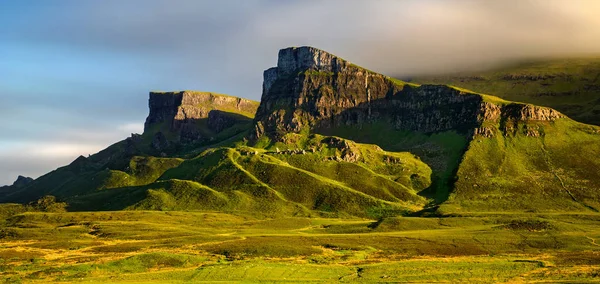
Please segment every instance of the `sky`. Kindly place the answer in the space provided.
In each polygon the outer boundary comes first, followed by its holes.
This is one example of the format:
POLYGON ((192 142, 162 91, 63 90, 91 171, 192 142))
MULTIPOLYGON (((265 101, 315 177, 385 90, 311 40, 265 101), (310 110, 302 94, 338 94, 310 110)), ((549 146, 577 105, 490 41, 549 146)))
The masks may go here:
POLYGON ((0 121, 0 184, 11 184, 20 175, 37 177, 70 162, 80 155, 92 154, 134 133, 142 133, 147 110, 148 91, 197 90, 217 92, 256 100, 260 100, 263 70, 276 65, 277 51, 285 47, 310 45, 331 52, 355 63, 391 76, 407 76, 484 69, 509 61, 537 57, 600 54, 600 1, 592 0, 367 0, 331 0, 327 1, 307 0, 221 0, 217 1, 187 0, 52 0, 0 0, 0 121))

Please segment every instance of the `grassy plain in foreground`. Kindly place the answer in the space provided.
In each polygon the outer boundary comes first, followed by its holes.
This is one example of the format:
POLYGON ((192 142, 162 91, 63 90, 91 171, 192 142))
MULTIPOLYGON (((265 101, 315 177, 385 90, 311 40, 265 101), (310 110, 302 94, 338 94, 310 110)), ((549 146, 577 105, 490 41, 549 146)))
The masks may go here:
POLYGON ((210 212, 151 211, 81 212, 58 213, 32 212, 17 213, 4 210, 5 218, 0 228, 0 278, 7 283, 44 283, 50 281, 68 283, 84 281, 117 283, 204 282, 218 281, 237 282, 275 281, 310 282, 364 281, 369 282, 424 282, 456 281, 484 283, 540 281, 555 282, 562 281, 595 282, 600 271, 600 247, 596 241, 600 236, 600 214, 592 213, 467 213, 460 215, 429 217, 394 217, 377 220, 361 219, 296 218, 259 218, 248 215, 210 212))

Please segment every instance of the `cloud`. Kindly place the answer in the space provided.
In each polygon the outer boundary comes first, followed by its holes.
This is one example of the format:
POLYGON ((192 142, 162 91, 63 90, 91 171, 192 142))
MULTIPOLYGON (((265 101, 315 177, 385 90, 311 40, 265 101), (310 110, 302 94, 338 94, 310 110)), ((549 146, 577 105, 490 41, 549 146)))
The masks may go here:
POLYGON ((36 178, 48 172, 61 166, 67 165, 80 155, 86 155, 94 153, 109 145, 99 143, 95 144, 88 144, 73 142, 62 143, 38 141, 21 142, 17 145, 2 145, 0 152, 0 159, 3 163, 0 163, 0 185, 5 184, 11 184, 20 175, 36 178))
POLYGON ((120 125, 116 128, 121 132, 123 132, 128 133, 126 132, 135 133, 142 133, 144 129, 144 123, 140 123, 135 122, 131 123, 127 123, 122 125, 120 125))
POLYGON ((13 140, 9 141, 5 140, 0 140, 0 179, 0 185, 7 184, 11 184, 20 175, 36 178, 48 172, 61 166, 67 165, 81 155, 85 156, 96 153, 110 145, 127 137, 132 133, 139 133, 143 131, 143 124, 137 123, 124 123, 113 128, 99 129, 65 129, 59 132, 32 139, 13 140))
MULTIPOLYGON (((311 1, 182 1, 167 4, 163 1, 150 0, 125 2, 112 0, 100 3, 80 1, 66 1, 54 7, 44 6, 36 10, 44 20, 43 24, 25 23, 23 27, 15 29, 9 24, 0 30, 19 40, 30 42, 41 42, 67 46, 75 50, 115 52, 125 56, 146 58, 144 71, 180 84, 179 88, 207 88, 255 99, 260 98, 261 72, 275 63, 277 49, 295 45, 312 45, 333 52, 372 69, 391 74, 435 73, 489 66, 503 61, 535 56, 552 56, 598 52, 600 48, 600 18, 597 13, 600 9, 600 2, 592 0, 499 0, 492 1, 462 0, 453 1, 433 0, 390 0, 368 1, 347 0, 311 1)), ((7 17, 22 19, 25 15, 19 17, 16 10, 7 17)))
POLYGON ((600 21, 595 11, 600 11, 600 2, 588 0, 561 1, 557 0, 530 1, 526 0, 510 1, 349 1, 347 5, 336 7, 337 1, 296 3, 284 10, 272 10, 253 25, 257 33, 282 45, 289 41, 299 45, 303 42, 324 48, 365 66, 389 74, 409 75, 417 73, 435 73, 485 67, 505 61, 531 57, 550 56, 570 56, 589 53, 598 53, 600 49, 600 21))
POLYGON ((311 45, 331 52, 363 66, 389 75, 404 76, 485 68, 508 61, 531 57, 580 55, 600 52, 600 1, 590 0, 380 0, 376 1, 350 0, 275 1, 271 0, 219 1, 108 0, 100 1, 65 0, 49 2, 26 0, 2 0, 0 6, 0 95, 0 133, 7 133, 0 138, 0 183, 10 183, 19 174, 35 176, 68 162, 78 155, 98 150, 134 132, 141 132, 144 117, 147 113, 147 95, 149 90, 171 90, 194 89, 220 92, 256 100, 260 99, 263 70, 275 65, 278 49, 290 46, 311 45), (14 143, 22 143, 21 148, 14 148, 14 143))

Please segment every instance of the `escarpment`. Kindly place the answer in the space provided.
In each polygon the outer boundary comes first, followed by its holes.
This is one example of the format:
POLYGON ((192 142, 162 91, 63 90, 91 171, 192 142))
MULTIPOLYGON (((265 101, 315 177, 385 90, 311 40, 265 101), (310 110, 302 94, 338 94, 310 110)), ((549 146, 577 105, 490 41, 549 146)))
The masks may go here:
MULTIPOLYGON (((277 66, 265 71, 261 103, 257 111, 251 138, 269 137, 269 141, 285 143, 287 133, 313 133, 336 136, 362 143, 375 144, 388 151, 408 151, 420 157, 432 170, 432 186, 422 193, 440 203, 444 203, 457 188, 455 184, 462 177, 458 174, 465 166, 462 162, 465 157, 471 157, 477 151, 485 154, 508 151, 499 146, 515 143, 524 137, 539 140, 523 142, 533 145, 531 150, 543 156, 546 150, 542 145, 547 134, 553 135, 554 125, 565 116, 549 108, 507 101, 498 98, 445 85, 420 85, 410 84, 360 67, 326 52, 311 47, 286 48, 280 51, 277 66), (475 147, 472 143, 481 143, 483 138, 492 142, 475 147)), ((490 172, 481 172, 477 178, 489 178, 490 172)), ((489 184, 490 189, 502 190, 503 186, 489 184)), ((548 165, 535 165, 530 166, 541 170, 548 165)))
POLYGON ((393 125, 395 129, 431 133, 453 130, 462 133, 476 133, 476 128, 486 121, 550 121, 563 117, 560 113, 552 109, 517 103, 500 102, 489 102, 489 96, 463 91, 446 85, 413 85, 364 69, 326 52, 312 47, 300 47, 280 50, 277 67, 265 70, 262 96, 255 120, 254 138, 264 135, 277 139, 289 132, 298 132, 306 128, 319 128, 323 129, 377 122, 383 122, 393 125))
POLYGON ((193 91, 150 93, 149 105, 150 111, 143 134, 136 134, 89 157, 81 157, 71 163, 20 187, 11 186, 0 189, 0 201, 28 202, 49 194, 68 201, 74 208, 111 210, 122 209, 209 210, 257 212, 290 216, 354 216, 376 218, 390 214, 406 214, 433 205, 442 213, 483 211, 542 212, 600 210, 600 196, 595 189, 600 188, 600 128, 575 122, 554 109, 509 101, 451 86, 410 84, 360 67, 324 51, 309 47, 280 50, 277 67, 265 70, 261 103, 210 93, 193 91))
MULTIPOLYGON (((504 135, 515 135, 519 123, 531 124, 537 122, 549 122, 566 117, 554 109, 526 104, 518 103, 496 104, 487 102, 483 102, 480 106, 478 112, 478 118, 479 126, 474 131, 475 136, 479 135, 485 137, 490 137, 495 136, 496 132, 500 132, 504 135)), ((543 134, 537 130, 539 127, 532 125, 525 125, 523 128, 523 133, 528 136, 540 136, 543 134)))
POLYGON ((150 113, 146 120, 144 132, 155 136, 153 148, 164 148, 172 142, 185 144, 213 140, 220 133, 238 123, 249 123, 254 116, 259 103, 250 100, 207 92, 184 91, 180 92, 151 92, 149 100, 150 113), (173 141, 167 141, 165 136, 169 136, 173 141))
POLYGON ((210 112, 216 110, 238 114, 248 117, 253 117, 257 108, 257 102, 241 98, 234 97, 206 92, 186 91, 180 92, 150 92, 149 103, 150 112, 145 123, 145 131, 157 124, 165 123, 173 130, 179 129, 185 124, 195 120, 209 118, 210 112))

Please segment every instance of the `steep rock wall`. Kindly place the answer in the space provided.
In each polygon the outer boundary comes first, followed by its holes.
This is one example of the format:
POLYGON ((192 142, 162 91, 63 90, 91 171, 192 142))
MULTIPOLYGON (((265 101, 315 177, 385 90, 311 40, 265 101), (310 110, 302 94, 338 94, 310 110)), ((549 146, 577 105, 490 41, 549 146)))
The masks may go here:
POLYGON ((354 125, 367 122, 382 121, 393 124, 396 129, 431 133, 452 130, 467 133, 477 133, 476 128, 485 121, 536 121, 550 121, 564 116, 553 109, 523 104, 488 102, 485 96, 464 91, 443 85, 411 85, 359 67, 326 52, 312 47, 284 48, 279 53, 278 66, 265 71, 262 96, 255 120, 254 139, 264 135, 277 139, 288 132, 298 132, 305 128, 323 127, 327 128, 343 125, 354 125))
POLYGON ((176 130, 181 129, 182 125, 193 120, 204 119, 209 117, 209 113, 213 110, 219 110, 238 114, 252 118, 257 110, 257 102, 241 98, 234 97, 206 92, 186 91, 180 92, 150 92, 149 103, 150 112, 145 123, 145 131, 154 125, 165 122, 171 126, 172 130, 176 130))

